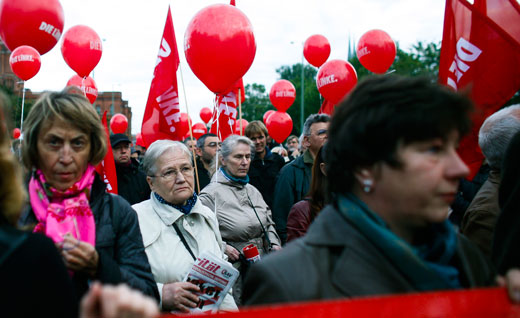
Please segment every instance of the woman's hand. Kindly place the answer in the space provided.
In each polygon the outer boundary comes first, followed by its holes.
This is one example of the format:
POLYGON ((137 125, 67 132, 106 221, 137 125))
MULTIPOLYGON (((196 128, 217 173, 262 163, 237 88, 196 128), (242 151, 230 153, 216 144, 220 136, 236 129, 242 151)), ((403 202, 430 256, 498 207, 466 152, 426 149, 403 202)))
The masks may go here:
POLYGON ((225 253, 228 257, 230 262, 234 262, 238 260, 239 260, 239 258, 240 252, 235 248, 227 244, 226 245, 225 253))
POLYGON ((277 245, 272 245, 271 248, 272 251, 277 251, 282 249, 282 247, 277 245))
POLYGON ((80 307, 80 318, 91 318, 98 317, 109 318, 132 317, 137 317, 150 318, 159 316, 158 305, 154 299, 144 295, 137 291, 131 289, 125 285, 111 286, 102 286, 99 282, 95 282, 91 287, 89 291, 82 299, 80 307))
POLYGON ((502 287, 507 287, 509 297, 512 302, 518 304, 520 303, 520 269, 512 269, 507 272, 505 277, 501 276, 497 276, 497 284, 502 287))
POLYGON ((66 234, 62 243, 57 244, 58 247, 65 262, 66 267, 71 270, 74 271, 87 273, 90 277, 94 277, 97 271, 99 259, 99 256, 94 246, 88 243, 80 241, 69 234, 66 234))
POLYGON ((186 313, 188 313, 190 308, 195 308, 199 300, 198 296, 193 293, 200 291, 199 287, 191 283, 187 282, 176 282, 174 283, 163 284, 162 295, 162 305, 163 309, 168 311, 175 310, 186 313))

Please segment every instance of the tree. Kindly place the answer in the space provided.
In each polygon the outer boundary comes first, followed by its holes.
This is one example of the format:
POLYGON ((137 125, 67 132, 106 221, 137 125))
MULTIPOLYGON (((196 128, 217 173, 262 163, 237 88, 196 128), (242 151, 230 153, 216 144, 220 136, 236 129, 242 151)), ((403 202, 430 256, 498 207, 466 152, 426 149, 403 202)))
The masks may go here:
POLYGON ((242 106, 242 114, 243 118, 250 122, 254 120, 262 120, 264 113, 268 110, 275 110, 275 108, 271 105, 268 94, 264 85, 255 83, 245 85, 245 94, 246 98, 242 106))

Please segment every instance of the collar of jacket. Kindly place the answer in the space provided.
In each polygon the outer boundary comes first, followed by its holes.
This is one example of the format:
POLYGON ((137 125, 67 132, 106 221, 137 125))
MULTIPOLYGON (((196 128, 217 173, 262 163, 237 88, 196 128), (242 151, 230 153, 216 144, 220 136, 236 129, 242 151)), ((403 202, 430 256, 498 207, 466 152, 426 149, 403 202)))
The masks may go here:
POLYGON ((216 173, 213 176, 211 182, 217 182, 221 184, 230 186, 235 187, 241 189, 247 186, 247 184, 243 185, 237 182, 235 182, 226 178, 220 169, 218 169, 216 173))
MULTIPOLYGON (((157 199, 155 195, 152 195, 150 199, 153 207, 157 214, 164 224, 169 226, 175 222, 181 217, 187 215, 170 205, 164 204, 157 199)), ((190 214, 197 214, 197 213, 202 215, 206 218, 209 218, 205 214, 206 210, 201 208, 201 203, 198 196, 196 202, 191 211, 190 214)))
POLYGON ((306 242, 312 245, 337 246, 343 246, 349 243, 346 239, 345 232, 346 227, 350 227, 346 220, 342 217, 333 205, 327 205, 314 220, 304 238, 306 242))
POLYGON ((132 158, 131 159, 130 164, 126 165, 120 164, 115 163, 116 169, 116 171, 123 172, 130 172, 135 173, 138 171, 139 165, 139 164, 136 159, 132 158))

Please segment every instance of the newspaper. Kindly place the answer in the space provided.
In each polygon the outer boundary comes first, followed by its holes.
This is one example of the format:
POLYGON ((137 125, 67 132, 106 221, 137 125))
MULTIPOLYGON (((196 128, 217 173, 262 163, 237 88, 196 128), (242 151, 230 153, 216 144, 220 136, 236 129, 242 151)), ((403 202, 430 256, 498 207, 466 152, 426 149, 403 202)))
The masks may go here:
POLYGON ((184 281, 190 282, 196 285, 200 288, 200 292, 196 293, 199 298, 198 306, 190 311, 194 312, 205 312, 209 311, 216 312, 220 305, 239 276, 239 272, 229 263, 210 252, 206 251, 201 253, 188 273, 184 281))

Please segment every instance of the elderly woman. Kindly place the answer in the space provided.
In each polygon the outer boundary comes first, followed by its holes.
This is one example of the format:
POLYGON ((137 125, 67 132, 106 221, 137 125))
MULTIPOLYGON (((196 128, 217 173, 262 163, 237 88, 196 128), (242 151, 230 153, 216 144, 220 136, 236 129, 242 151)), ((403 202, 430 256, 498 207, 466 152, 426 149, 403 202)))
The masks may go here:
MULTIPOLYGON (((194 191, 194 169, 192 165, 192 155, 186 146, 180 142, 167 140, 158 140, 150 145, 143 160, 143 169, 147 175, 147 179, 152 191, 151 198, 133 206, 137 212, 145 247, 160 294, 162 309, 166 311, 189 312, 190 308, 195 308, 199 299, 194 292, 198 292, 199 288, 194 284, 183 281, 198 255, 206 250, 225 259, 222 249, 223 245, 216 218, 213 212, 202 204, 194 191)), ((237 308, 230 294, 227 294, 220 308, 222 310, 232 310, 237 308)))
MULTIPOLYGON (((213 175, 211 183, 202 190, 200 196, 202 203, 216 212, 222 237, 226 244, 226 253, 231 261, 239 260, 239 254, 246 245, 254 244, 261 255, 281 248, 281 243, 274 227, 274 223, 271 218, 271 211, 263 199, 261 193, 253 186, 248 183, 249 179, 248 175, 252 154, 254 154, 255 148, 251 140, 246 137, 232 135, 223 141, 220 152, 220 162, 221 166, 217 172, 213 175)), ((235 286, 235 299, 240 305, 240 280, 235 286)))
POLYGON ((52 239, 60 251, 66 266, 69 270, 79 297, 87 291, 90 281, 95 280, 109 284, 125 283, 146 294, 158 298, 158 293, 143 246, 136 213, 124 199, 106 192, 104 183, 96 173, 94 167, 103 159, 107 149, 104 129, 96 112, 85 97, 66 91, 62 92, 45 93, 33 106, 25 122, 22 152, 23 161, 31 175, 28 187, 30 204, 24 211, 19 224, 32 228, 34 232, 44 234, 52 239))
MULTIPOLYGON (((251 268, 245 284, 244 297, 251 304, 338 298, 468 288, 493 285, 495 280, 492 268, 476 246, 455 231, 448 219, 449 207, 455 196, 460 178, 464 177, 470 172, 456 151, 459 140, 470 128, 471 102, 465 97, 424 79, 387 76, 366 78, 337 108, 330 127, 325 156, 327 164, 327 182, 332 204, 325 207, 303 238, 287 245, 281 253, 276 253, 251 268)), ((515 301, 520 301, 519 272, 508 276, 513 283, 510 291, 515 301)))

